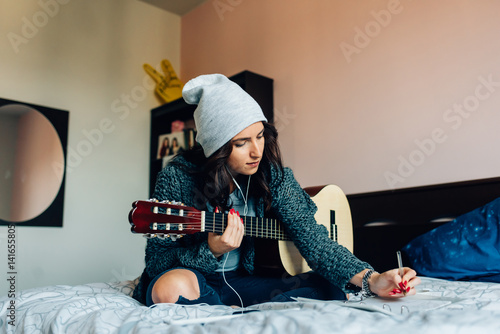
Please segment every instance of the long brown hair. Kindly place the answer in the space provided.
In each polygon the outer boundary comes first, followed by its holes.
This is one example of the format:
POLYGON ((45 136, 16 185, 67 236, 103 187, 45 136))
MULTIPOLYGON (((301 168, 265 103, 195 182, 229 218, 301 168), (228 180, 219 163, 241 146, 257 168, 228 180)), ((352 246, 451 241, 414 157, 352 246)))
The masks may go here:
MULTIPOLYGON (((230 192, 230 185, 232 181, 231 175, 226 167, 226 163, 232 151, 232 143, 229 141, 209 157, 205 157, 201 146, 197 145, 191 149, 182 153, 184 158, 196 166, 196 168, 189 168, 188 172, 198 174, 202 179, 204 189, 201 189, 201 197, 213 206, 227 211, 231 205, 228 201, 230 192)), ((273 168, 281 177, 283 174, 283 168, 281 152, 278 143, 278 132, 274 126, 266 122, 262 122, 264 126, 264 130, 265 146, 260 164, 256 173, 252 175, 251 184, 249 191, 249 196, 259 197, 263 197, 266 212, 271 208, 272 198, 268 182, 273 168)), ((175 158, 172 163, 176 163, 175 158)))

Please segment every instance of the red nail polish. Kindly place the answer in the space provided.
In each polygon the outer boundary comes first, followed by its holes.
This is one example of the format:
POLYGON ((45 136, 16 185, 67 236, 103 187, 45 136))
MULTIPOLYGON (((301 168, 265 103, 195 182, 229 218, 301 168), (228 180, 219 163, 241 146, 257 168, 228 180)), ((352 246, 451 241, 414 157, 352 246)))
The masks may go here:
POLYGON ((240 216, 239 211, 236 211, 236 213, 238 216, 239 218, 240 216))
POLYGON ((396 293, 400 294, 401 293, 403 292, 399 289, 394 289, 393 291, 396 293))
POLYGON ((218 207, 215 207, 215 213, 219 213, 219 211, 218 207))
POLYGON ((410 287, 409 286, 406 290, 406 292, 409 292, 410 291, 410 287))
POLYGON ((229 213, 232 214, 234 214, 234 209, 232 209, 234 208, 230 209, 229 213))

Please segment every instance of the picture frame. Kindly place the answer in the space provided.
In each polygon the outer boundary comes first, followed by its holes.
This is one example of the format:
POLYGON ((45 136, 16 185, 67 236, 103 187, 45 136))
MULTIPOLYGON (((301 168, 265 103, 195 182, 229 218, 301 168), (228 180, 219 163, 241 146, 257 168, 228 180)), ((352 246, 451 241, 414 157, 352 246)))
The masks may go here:
POLYGON ((162 168, 164 168, 173 157, 178 153, 191 148, 195 145, 195 135, 196 133, 194 129, 191 128, 176 132, 161 134, 158 138, 157 154, 156 159, 162 161, 162 168))

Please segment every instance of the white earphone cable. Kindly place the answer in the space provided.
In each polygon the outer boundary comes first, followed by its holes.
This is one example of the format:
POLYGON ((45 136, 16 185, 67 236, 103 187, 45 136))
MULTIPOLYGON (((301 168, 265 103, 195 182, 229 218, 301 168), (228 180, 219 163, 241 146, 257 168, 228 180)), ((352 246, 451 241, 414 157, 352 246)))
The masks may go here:
MULTIPOLYGON (((244 209, 243 215, 246 215, 248 212, 248 206, 247 204, 251 175, 249 175, 247 187, 246 192, 246 196, 244 196, 240 186, 239 185, 232 175, 226 165, 226 168, 236 186, 240 192, 241 195, 245 204, 244 209)), ((222 269, 222 273, 224 281, 229 288, 238 296, 242 309, 244 305, 241 297, 237 292, 227 281, 225 275, 225 267, 227 260, 229 256, 229 252, 223 255, 225 257, 222 269)))
POLYGON ((243 193, 240 186, 239 185, 232 175, 230 172, 230 174, 231 176, 233 181, 240 192, 241 195, 245 204, 244 209, 243 215, 246 215, 248 212, 248 197, 251 175, 249 175, 248 180, 248 182, 246 192, 246 197, 243 193))
POLYGON ((230 253, 227 253, 223 255, 225 256, 225 257, 222 270, 222 273, 224 281, 229 288, 236 294, 240 301, 241 307, 242 309, 244 306, 241 296, 237 293, 237 292, 227 281, 225 275, 225 266, 227 261, 228 255, 230 253))

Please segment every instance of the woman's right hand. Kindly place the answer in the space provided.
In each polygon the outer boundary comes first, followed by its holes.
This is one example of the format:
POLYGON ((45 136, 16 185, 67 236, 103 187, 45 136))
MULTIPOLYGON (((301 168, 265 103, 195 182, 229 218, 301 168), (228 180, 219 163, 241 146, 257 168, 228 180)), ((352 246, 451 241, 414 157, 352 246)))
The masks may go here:
POLYGON ((233 209, 231 209, 228 215, 228 219, 227 226, 225 230, 222 235, 213 232, 209 232, 208 237, 208 242, 209 248, 212 252, 216 258, 217 258, 228 252, 237 248, 240 246, 244 235, 244 227, 242 219, 240 217, 238 212, 233 209))

